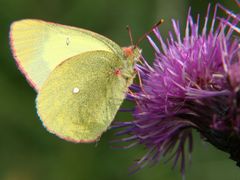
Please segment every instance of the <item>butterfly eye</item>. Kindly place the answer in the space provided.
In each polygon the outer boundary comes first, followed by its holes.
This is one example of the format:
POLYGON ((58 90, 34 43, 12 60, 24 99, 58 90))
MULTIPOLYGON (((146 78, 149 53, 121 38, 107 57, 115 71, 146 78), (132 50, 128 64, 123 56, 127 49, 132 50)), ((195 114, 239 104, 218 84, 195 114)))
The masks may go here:
POLYGON ((132 47, 124 47, 123 50, 125 57, 128 57, 133 55, 133 51, 132 47))

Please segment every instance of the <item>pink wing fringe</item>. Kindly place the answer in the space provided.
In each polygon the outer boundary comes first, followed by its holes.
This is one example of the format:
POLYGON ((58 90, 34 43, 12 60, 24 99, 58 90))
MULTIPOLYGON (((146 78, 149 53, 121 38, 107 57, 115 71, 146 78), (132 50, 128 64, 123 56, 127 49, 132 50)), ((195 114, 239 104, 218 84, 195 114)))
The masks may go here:
POLYGON ((12 51, 14 59, 15 59, 16 64, 18 68, 22 73, 25 77, 32 88, 36 90, 38 93, 38 89, 39 90, 37 86, 32 80, 29 76, 27 72, 26 72, 21 64, 21 63, 16 54, 16 50, 14 46, 14 41, 12 33, 13 33, 12 28, 13 24, 11 24, 9 37, 10 39, 10 47, 12 51))

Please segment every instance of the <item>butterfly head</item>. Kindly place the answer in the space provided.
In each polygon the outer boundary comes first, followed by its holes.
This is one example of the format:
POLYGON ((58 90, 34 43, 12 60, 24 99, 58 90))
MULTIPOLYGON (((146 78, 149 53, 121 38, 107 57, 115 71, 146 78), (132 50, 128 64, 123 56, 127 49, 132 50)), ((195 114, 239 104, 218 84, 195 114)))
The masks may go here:
POLYGON ((136 74, 135 67, 136 64, 140 61, 141 53, 141 49, 138 48, 134 46, 130 46, 128 47, 124 47, 122 48, 125 60, 122 62, 124 63, 124 67, 122 71, 122 75, 126 78, 131 80, 128 82, 132 82, 132 80, 136 74))
POLYGON ((121 48, 123 49, 123 51, 125 58, 131 62, 135 63, 138 62, 141 55, 141 49, 137 48, 139 47, 132 46, 128 46, 130 47, 125 47, 121 48))

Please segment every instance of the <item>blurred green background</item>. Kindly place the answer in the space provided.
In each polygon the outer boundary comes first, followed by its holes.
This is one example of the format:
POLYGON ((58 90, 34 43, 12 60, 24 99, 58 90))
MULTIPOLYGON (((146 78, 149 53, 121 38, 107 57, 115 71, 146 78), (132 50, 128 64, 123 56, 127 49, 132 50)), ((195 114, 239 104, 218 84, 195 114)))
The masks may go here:
MULTIPOLYGON (((199 11, 203 21, 207 6, 209 2, 212 4, 219 2, 238 13, 239 9, 233 0, 212 1, 208 0, 113 0, 27 0, 0 0, 0 104, 0 180, 104 180, 120 180, 124 179, 139 180, 169 180, 182 179, 178 169, 174 170, 171 169, 171 162, 166 165, 162 163, 154 167, 148 167, 133 175, 128 175, 128 168, 135 159, 142 156, 145 150, 141 147, 128 150, 117 150, 110 148, 109 142, 113 137, 113 132, 108 132, 103 135, 100 142, 93 144, 75 144, 66 142, 47 132, 43 127, 36 114, 35 105, 35 98, 36 94, 33 89, 29 86, 24 78, 17 68, 10 52, 8 34, 10 23, 16 20, 26 18, 36 18, 84 28, 92 30, 110 38, 122 46, 129 46, 129 39, 128 34, 125 28, 128 24, 132 27, 134 39, 138 38, 154 24, 159 18, 164 18, 165 22, 160 28, 163 34, 171 28, 170 23, 171 18, 176 18, 180 20, 182 26, 184 27, 188 8, 190 6, 195 17, 199 11)), ((191 165, 187 165, 187 171, 186 176, 188 180, 198 180, 202 179, 209 180, 215 179, 222 180, 240 180, 240 169, 236 167, 234 162, 228 159, 228 155, 219 151, 209 144, 203 142, 198 138, 198 134, 195 134, 195 142, 191 165)), ((141 44, 144 49, 145 56, 151 61, 152 53, 146 41, 141 44)), ((124 120, 131 119, 130 114, 124 113, 118 113, 116 120, 124 120)), ((127 102, 122 106, 128 106, 127 102)))

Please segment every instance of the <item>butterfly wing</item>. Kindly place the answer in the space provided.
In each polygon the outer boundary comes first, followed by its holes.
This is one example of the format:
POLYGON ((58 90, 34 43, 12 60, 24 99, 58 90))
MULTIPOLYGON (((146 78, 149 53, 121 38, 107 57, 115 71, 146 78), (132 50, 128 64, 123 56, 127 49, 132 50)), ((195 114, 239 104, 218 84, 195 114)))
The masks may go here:
POLYGON ((51 71, 58 65, 65 60, 78 54, 89 51, 100 50, 121 54, 122 52, 120 47, 112 41, 98 34, 82 29, 38 20, 27 19, 14 22, 11 26, 10 35, 10 43, 12 51, 19 67, 19 68, 26 77, 30 84, 37 90, 39 90, 51 71))
POLYGON ((116 73, 116 69, 124 68, 123 65, 123 60, 119 59, 115 54, 105 51, 92 51, 77 55, 65 61, 59 65, 52 71, 40 90, 37 99, 37 107, 38 113, 44 125, 49 131, 66 140, 77 142, 92 142, 97 140, 110 124, 123 100, 128 86, 128 85, 132 83, 116 73))

